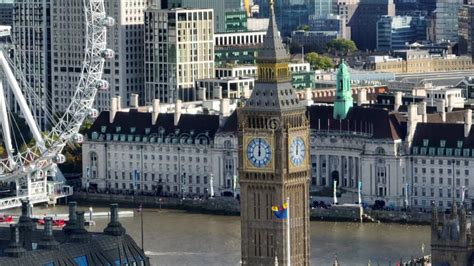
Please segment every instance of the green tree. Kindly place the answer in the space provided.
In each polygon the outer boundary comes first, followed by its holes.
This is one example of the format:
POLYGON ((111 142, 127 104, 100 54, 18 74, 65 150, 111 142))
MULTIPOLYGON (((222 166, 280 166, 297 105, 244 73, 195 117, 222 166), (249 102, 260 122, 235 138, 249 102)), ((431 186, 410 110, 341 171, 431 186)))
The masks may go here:
POLYGON ((333 53, 336 57, 338 55, 342 55, 344 56, 353 52, 357 51, 357 47, 353 41, 351 40, 339 38, 333 40, 328 43, 327 42, 326 48, 329 53, 333 53))
POLYGON ((297 30, 308 31, 310 30, 310 26, 308 25, 304 25, 306 24, 298 26, 297 30))
POLYGON ((314 52, 312 52, 305 55, 305 60, 309 62, 313 69, 321 69, 326 70, 332 68, 334 65, 331 58, 328 58, 330 57, 320 55, 314 52))

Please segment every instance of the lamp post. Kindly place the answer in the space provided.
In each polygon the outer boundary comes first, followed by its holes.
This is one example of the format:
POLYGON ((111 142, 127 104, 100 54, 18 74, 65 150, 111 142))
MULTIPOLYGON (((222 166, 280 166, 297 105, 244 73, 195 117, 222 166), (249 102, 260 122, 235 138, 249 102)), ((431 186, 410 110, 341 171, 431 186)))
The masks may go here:
POLYGON ((184 201, 185 197, 185 193, 184 195, 185 191, 186 177, 186 173, 183 173, 182 178, 181 176, 182 180, 182 185, 181 189, 182 193, 182 198, 184 201))

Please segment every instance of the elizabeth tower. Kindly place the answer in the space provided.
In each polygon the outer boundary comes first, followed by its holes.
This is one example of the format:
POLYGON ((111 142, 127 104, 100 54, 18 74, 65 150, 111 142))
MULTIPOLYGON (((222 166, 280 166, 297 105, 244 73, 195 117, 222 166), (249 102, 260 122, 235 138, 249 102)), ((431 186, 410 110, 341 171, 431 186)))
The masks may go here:
POLYGON ((252 94, 243 107, 238 110, 239 136, 239 172, 241 192, 241 244, 243 265, 274 265, 276 257, 280 265, 287 265, 289 255, 292 265, 309 265, 309 182, 310 178, 309 153, 309 122, 306 115, 306 107, 298 98, 292 88, 289 67, 289 57, 279 35, 275 19, 272 0, 270 0, 270 21, 266 37, 257 57, 258 73, 258 80, 252 94), (271 206, 280 205, 289 197, 290 201, 289 209, 290 215, 290 255, 287 248, 286 220, 280 220, 273 215, 271 206))

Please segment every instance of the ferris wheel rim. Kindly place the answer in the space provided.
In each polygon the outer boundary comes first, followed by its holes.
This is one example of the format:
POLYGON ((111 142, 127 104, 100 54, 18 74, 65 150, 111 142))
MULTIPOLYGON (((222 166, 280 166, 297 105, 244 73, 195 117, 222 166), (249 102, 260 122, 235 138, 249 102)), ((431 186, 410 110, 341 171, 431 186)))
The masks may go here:
POLYGON ((57 158, 65 156, 61 153, 67 143, 71 141, 73 137, 79 135, 79 130, 85 119, 90 115, 96 95, 99 89, 97 85, 107 83, 102 78, 105 60, 104 51, 107 51, 106 43, 107 27, 113 24, 112 19, 106 16, 105 8, 103 0, 83 0, 84 6, 84 13, 86 25, 85 44, 85 54, 81 70, 81 76, 79 80, 74 94, 68 107, 64 113, 48 134, 44 136, 44 149, 37 142, 34 146, 27 147, 25 151, 19 151, 12 157, 0 159, 0 180, 6 181, 38 171, 42 171, 47 170, 63 159, 57 158))

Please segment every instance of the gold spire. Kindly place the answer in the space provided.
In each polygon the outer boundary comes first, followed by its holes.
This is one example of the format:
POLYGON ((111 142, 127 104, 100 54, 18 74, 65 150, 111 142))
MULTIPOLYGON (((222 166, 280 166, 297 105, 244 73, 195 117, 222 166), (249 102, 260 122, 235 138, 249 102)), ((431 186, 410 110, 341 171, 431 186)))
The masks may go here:
POLYGON ((269 0, 270 7, 270 11, 273 12, 274 12, 274 0, 269 0))

